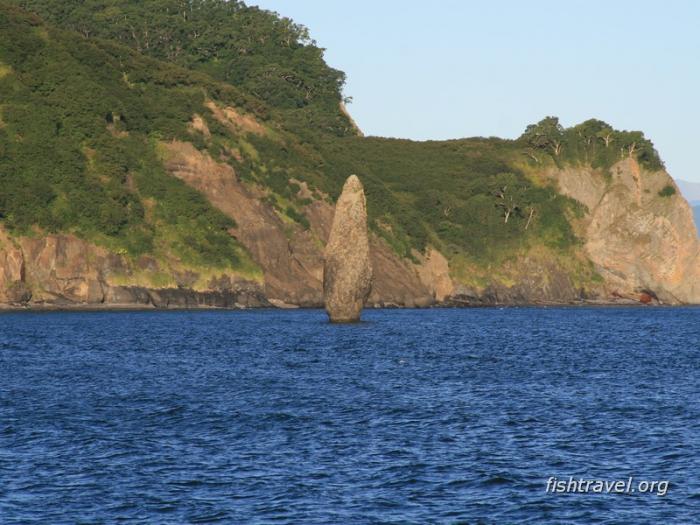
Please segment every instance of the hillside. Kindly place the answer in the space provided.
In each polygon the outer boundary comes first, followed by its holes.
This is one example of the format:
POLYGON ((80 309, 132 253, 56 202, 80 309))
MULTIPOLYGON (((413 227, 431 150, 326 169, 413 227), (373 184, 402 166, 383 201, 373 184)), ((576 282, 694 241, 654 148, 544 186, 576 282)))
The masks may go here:
POLYGON ((346 75, 329 67, 323 60, 323 51, 311 40, 307 29, 288 19, 235 0, 151 0, 147 2, 133 2, 122 0, 70 0, 58 2, 51 0, 14 0, 15 4, 37 13, 50 23, 75 32, 88 39, 104 38, 127 46, 141 54, 206 74, 212 79, 235 85, 264 102, 282 116, 279 121, 299 134, 311 129, 343 136, 357 133, 339 104, 346 75))
POLYGON ((370 303, 380 305, 472 304, 601 301, 698 302, 700 291, 686 284, 696 276, 698 247, 690 211, 650 142, 639 132, 617 131, 598 119, 564 130, 553 116, 529 126, 518 140, 474 138, 433 143, 360 136, 342 107, 343 74, 328 67, 303 26, 239 2, 166 0, 144 3, 99 0, 60 2, 24 0, 0 3, 0 302, 19 304, 137 304, 161 306, 211 306, 318 305, 321 300, 322 254, 339 189, 347 176, 356 172, 366 186, 376 281, 370 303))

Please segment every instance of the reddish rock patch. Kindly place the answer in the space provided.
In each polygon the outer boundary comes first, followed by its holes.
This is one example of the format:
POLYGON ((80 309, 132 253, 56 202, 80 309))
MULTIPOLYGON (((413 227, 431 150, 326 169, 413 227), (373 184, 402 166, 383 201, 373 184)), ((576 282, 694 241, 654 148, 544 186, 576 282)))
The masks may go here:
POLYGON ((649 294, 645 292, 644 292, 640 294, 640 296, 639 301, 643 304, 649 304, 653 301, 653 297, 649 294))

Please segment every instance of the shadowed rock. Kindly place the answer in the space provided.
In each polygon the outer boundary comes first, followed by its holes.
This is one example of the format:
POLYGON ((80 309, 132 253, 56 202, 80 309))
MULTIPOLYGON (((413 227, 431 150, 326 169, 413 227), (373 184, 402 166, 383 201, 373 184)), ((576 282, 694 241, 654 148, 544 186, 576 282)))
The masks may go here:
POLYGON ((356 176, 352 175, 347 179, 337 203, 331 232, 325 251, 324 276, 324 297, 325 307, 331 321, 337 323, 355 322, 359 320, 363 306, 371 291, 372 278, 367 227, 366 201, 362 184, 356 176))

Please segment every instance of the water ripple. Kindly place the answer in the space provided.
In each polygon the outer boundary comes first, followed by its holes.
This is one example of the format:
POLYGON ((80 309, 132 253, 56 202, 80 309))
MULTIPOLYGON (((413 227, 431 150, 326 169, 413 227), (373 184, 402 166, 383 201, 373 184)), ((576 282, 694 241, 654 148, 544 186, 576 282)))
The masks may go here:
POLYGON ((697 524, 700 502, 700 308, 510 309, 368 311, 365 322, 355 326, 329 326, 321 311, 30 313, 0 315, 0 522, 4 524, 45 523, 186 523, 375 524, 474 523, 697 524), (544 488, 549 478, 671 480, 668 494, 547 494, 544 488))

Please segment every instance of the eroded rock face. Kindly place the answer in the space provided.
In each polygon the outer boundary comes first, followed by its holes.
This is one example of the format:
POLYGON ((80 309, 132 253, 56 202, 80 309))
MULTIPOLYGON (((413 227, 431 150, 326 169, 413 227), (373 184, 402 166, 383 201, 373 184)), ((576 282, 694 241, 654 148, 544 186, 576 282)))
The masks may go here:
POLYGON ((0 303, 20 304, 28 302, 31 298, 31 293, 25 285, 25 271, 24 258, 21 249, 15 245, 9 237, 0 228, 0 303))
POLYGON ((585 204, 588 210, 579 232, 585 240, 585 250, 605 283, 608 298, 632 297, 641 302, 640 295, 652 291, 662 303, 700 303, 700 246, 690 207, 681 195, 670 176, 664 170, 652 172, 643 169, 635 159, 627 158, 612 166, 610 179, 606 182, 603 176, 587 170, 568 169, 553 173, 561 192, 585 204), (664 198, 658 193, 668 185, 677 190, 673 195, 664 198))
POLYGON ((290 223, 267 202, 265 189, 239 179, 232 165, 215 160, 188 143, 176 142, 164 144, 169 172, 205 195, 212 204, 234 219, 238 226, 230 232, 246 247, 265 277, 254 281, 230 271, 200 279, 197 273, 145 256, 135 262, 71 235, 11 236, 0 227, 0 306, 132 305, 161 308, 292 306, 319 307, 324 303, 324 245, 333 256, 326 259, 326 287, 334 304, 352 304, 336 320, 356 320, 363 306, 403 306, 564 303, 700 303, 700 247, 690 208, 679 192, 662 198, 660 191, 674 182, 665 171, 646 171, 633 159, 621 160, 607 173, 584 167, 553 168, 541 175, 556 183, 561 193, 582 202, 588 212, 574 221, 576 233, 584 242, 574 259, 558 258, 557 253, 529 251, 492 269, 481 269, 445 256, 432 246, 409 259, 400 257, 381 237, 368 232, 362 186, 355 176, 348 180, 336 214, 324 195, 298 181, 309 228, 290 223), (358 285, 358 293, 342 296, 340 282, 346 279, 358 285), (167 274, 172 278, 169 284, 157 285, 142 276, 167 274), (360 241, 348 230, 355 219, 359 225, 360 241), (345 264, 355 268, 347 275, 339 270, 345 264), (372 275, 369 297, 364 288, 372 275), (359 264, 368 252, 369 262, 359 264), (339 217, 349 214, 353 221, 339 217))
POLYGON ((440 304, 454 294, 454 285, 449 273, 449 264, 444 255, 434 248, 430 247, 427 251, 426 255, 418 254, 417 258, 420 263, 417 267, 418 274, 421 280, 424 284, 432 293, 432 298, 440 304))
POLYGON ((356 176, 352 175, 347 180, 337 204, 329 239, 325 249, 324 266, 324 303, 331 322, 354 322, 359 321, 362 309, 370 294, 372 282, 372 272, 367 225, 366 201, 362 184, 356 176))
MULTIPOLYGON (((129 306, 164 308, 187 308, 210 307, 237 308, 269 306, 262 290, 258 283, 223 274, 212 278, 206 289, 194 289, 186 284, 194 278, 186 274, 178 275, 178 287, 152 288, 140 285, 133 273, 134 268, 121 256, 71 235, 48 235, 44 237, 10 237, 0 226, 0 310, 3 306, 74 307, 129 306), (117 273, 126 285, 116 284, 112 279, 117 273)), ((162 271, 157 261, 140 261, 154 272, 162 271)))
POLYGON ((264 271, 264 291, 268 299, 305 306, 320 306, 322 302, 322 252, 317 246, 311 233, 298 228, 290 232, 273 208, 264 202, 265 194, 254 187, 248 187, 241 182, 230 165, 217 162, 208 155, 200 152, 189 143, 175 141, 164 145, 167 149, 169 158, 165 165, 173 175, 204 194, 213 205, 237 222, 234 235, 249 251, 253 259, 264 271))
MULTIPOLYGON (((323 306, 323 250, 329 239, 334 215, 334 207, 324 199, 313 198, 305 183, 294 181, 302 187, 300 197, 312 200, 303 210, 310 224, 310 230, 284 223, 274 209, 265 202, 265 194, 260 188, 243 183, 230 165, 216 161, 207 154, 199 151, 190 144, 174 141, 163 145, 168 153, 167 168, 175 176, 204 194, 213 205, 236 221, 235 237, 249 250, 252 257, 264 272, 264 294, 272 303, 310 307, 323 306)), ((434 302, 433 286, 425 285, 410 261, 401 258, 379 237, 369 233, 370 263, 373 270, 373 284, 368 303, 377 306, 428 306, 434 302)))

